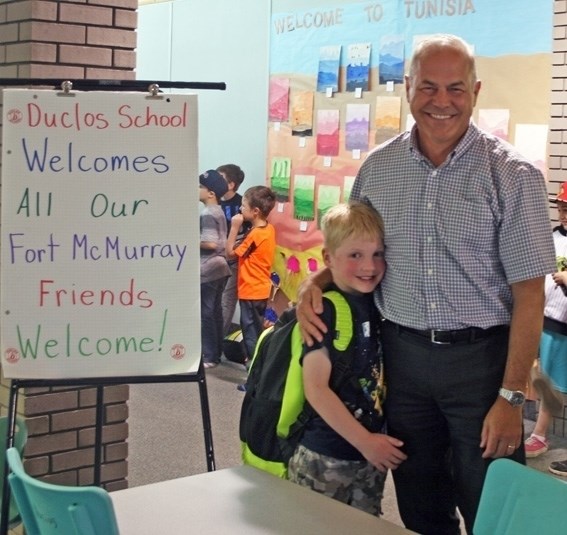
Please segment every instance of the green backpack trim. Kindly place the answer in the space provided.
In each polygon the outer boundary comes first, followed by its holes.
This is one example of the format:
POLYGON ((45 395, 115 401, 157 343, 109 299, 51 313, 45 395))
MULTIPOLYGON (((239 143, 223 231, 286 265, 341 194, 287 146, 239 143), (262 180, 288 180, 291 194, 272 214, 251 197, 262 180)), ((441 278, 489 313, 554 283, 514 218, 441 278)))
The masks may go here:
MULTIPOLYGON (((283 478, 287 478, 287 462, 300 437, 306 421, 312 416, 313 410, 306 402, 304 393, 302 367, 300 363, 303 346, 298 324, 293 310, 293 317, 286 322, 282 317, 282 324, 271 327, 262 332, 256 346, 250 369, 249 383, 255 382, 246 393, 241 413, 240 432, 243 462, 283 478), (270 343, 270 333, 276 334, 280 328, 289 345, 289 364, 280 355, 281 367, 271 365, 272 375, 268 378, 262 375, 263 360, 270 359, 273 355, 268 354, 268 348, 263 353, 265 342, 270 343), (283 392, 270 392, 271 385, 264 384, 272 380, 274 372, 283 382, 283 392), (271 453, 264 452, 267 442, 271 453), (260 377, 255 379, 256 365, 260 377)), ((335 313, 335 331, 334 348, 340 354, 337 363, 338 373, 333 374, 331 386, 336 391, 350 367, 350 352, 347 352, 353 339, 353 319, 350 306, 346 300, 339 292, 333 290, 324 293, 324 297, 332 302, 335 313)))

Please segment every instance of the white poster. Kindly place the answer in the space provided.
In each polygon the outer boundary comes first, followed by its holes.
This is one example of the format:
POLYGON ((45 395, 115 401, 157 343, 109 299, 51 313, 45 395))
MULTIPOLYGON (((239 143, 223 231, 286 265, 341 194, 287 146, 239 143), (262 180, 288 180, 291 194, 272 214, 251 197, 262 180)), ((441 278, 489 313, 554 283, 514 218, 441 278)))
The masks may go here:
POLYGON ((197 97, 193 95, 150 96, 144 93, 74 92, 66 94, 48 90, 11 89, 3 91, 3 117, 1 207, 1 336, 3 372, 6 378, 44 379, 160 375, 197 371, 200 355, 199 217, 197 147, 197 97))

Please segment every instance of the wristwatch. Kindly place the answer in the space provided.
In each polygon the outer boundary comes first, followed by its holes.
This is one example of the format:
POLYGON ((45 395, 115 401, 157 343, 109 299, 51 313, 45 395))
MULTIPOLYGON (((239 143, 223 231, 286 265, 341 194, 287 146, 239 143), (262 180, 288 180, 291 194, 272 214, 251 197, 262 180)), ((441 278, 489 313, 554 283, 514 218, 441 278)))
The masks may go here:
POLYGON ((498 393, 502 397, 507 401, 514 407, 522 406, 525 402, 526 398, 525 394, 521 391, 516 391, 505 389, 507 388, 500 388, 498 393))

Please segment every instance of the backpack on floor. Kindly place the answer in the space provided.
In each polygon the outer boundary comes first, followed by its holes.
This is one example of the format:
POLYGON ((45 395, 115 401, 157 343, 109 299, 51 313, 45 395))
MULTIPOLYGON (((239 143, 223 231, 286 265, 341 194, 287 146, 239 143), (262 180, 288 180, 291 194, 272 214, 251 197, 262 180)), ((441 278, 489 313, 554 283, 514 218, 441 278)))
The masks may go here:
MULTIPOLYGON (((246 393, 242 404, 239 429, 243 463, 253 466, 283 478, 287 478, 287 465, 302 435, 305 424, 316 414, 304 398, 302 367, 300 363, 303 345, 294 309, 289 309, 282 314, 275 325, 263 331, 257 343, 248 376, 246 393)), ((337 391, 350 370, 350 360, 353 337, 353 320, 350 305, 340 293, 334 290, 324 293, 324 297, 333 304, 335 320, 334 349, 338 357, 333 367, 330 383, 332 390, 337 391)))
POLYGON ((245 364, 246 360, 246 353, 243 340, 242 330, 238 329, 228 335, 224 338, 222 343, 223 353, 228 360, 240 364, 245 364))

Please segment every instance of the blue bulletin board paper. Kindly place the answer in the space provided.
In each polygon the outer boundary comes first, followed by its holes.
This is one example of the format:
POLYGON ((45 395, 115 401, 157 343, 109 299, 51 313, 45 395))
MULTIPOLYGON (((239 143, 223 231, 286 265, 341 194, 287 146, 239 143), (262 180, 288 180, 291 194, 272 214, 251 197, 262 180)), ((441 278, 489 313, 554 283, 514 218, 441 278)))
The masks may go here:
POLYGON ((197 98, 194 94, 151 97, 144 93, 80 92, 65 94, 47 90, 7 89, 3 91, 3 117, 1 207, 1 255, 0 282, 2 366, 5 378, 46 379, 162 375, 197 371, 200 357, 200 293, 198 253, 198 228, 197 98))

